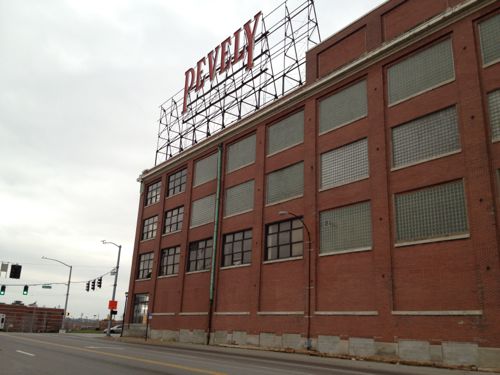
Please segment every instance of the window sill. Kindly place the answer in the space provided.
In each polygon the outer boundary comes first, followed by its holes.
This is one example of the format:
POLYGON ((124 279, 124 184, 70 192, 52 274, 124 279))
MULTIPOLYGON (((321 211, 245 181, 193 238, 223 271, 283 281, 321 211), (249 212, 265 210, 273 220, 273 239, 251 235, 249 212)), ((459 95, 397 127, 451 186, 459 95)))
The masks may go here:
POLYGON ((251 212, 255 209, 251 208, 253 209, 250 209, 243 211, 235 213, 229 215, 223 216, 223 219, 227 219, 230 218, 247 213, 251 212))
POLYGON ((294 257, 290 257, 281 259, 268 260, 263 262, 263 264, 268 264, 279 263, 289 261, 302 260, 303 258, 303 256, 298 256, 294 257))
POLYGON ((149 278, 136 279, 135 282, 140 282, 147 281, 151 280, 151 277, 149 278))
POLYGON ((366 180, 370 178, 370 176, 368 175, 355 180, 354 180, 340 184, 329 186, 323 187, 318 190, 320 192, 322 192, 336 188, 348 185, 354 183, 366 180))
POLYGON ((370 247, 365 247, 352 249, 346 250, 337 251, 333 251, 322 253, 319 254, 319 257, 331 256, 338 255, 347 254, 351 253, 364 252, 371 251, 372 249, 371 245, 370 247))
POLYGON ((303 194, 298 195, 294 196, 293 196, 282 200, 270 203, 266 203, 265 207, 271 207, 271 206, 286 202, 292 200, 300 198, 304 197, 303 196, 303 194))
POLYGON ((235 172, 249 166, 254 164, 255 162, 254 160, 253 162, 245 164, 234 169, 230 171, 226 171, 226 175, 230 174, 231 173, 235 172))
POLYGON ((186 272, 186 275, 188 275, 202 273, 210 272, 210 269, 208 269, 204 270, 190 271, 186 272))
POLYGON ((153 206, 161 202, 159 201, 161 200, 159 200, 155 202, 144 206, 144 208, 152 207, 153 206))
POLYGON ((316 311, 315 310, 314 315, 323 316, 377 316, 379 315, 378 311, 316 311))
POLYGON ((482 68, 484 69, 496 64, 500 62, 500 59, 496 59, 492 61, 485 64, 483 62, 482 68))
MULTIPOLYGON (((450 79, 439 83, 435 85, 420 91, 405 98, 397 100, 398 101, 392 102, 394 103, 388 103, 387 107, 390 108, 409 100, 440 87, 448 84, 454 82, 456 78, 454 73, 454 77, 450 79)), ((387 97, 388 101, 389 102, 389 97, 388 99, 387 97)))
POLYGON ((219 269, 221 270, 233 269, 236 268, 247 267, 251 266, 251 263, 246 263, 244 264, 234 265, 228 266, 224 266, 219 269))
POLYGON ((424 163, 442 158, 449 156, 458 154, 462 152, 462 151, 461 147, 460 149, 428 158, 411 163, 402 165, 397 167, 392 167, 389 171, 393 172, 410 167, 418 165, 424 163))
POLYGON ((266 157, 271 157, 285 151, 302 144, 304 143, 303 140, 299 142, 285 147, 285 148, 275 151, 269 154, 266 154, 266 157))
POLYGON ((169 235, 176 234, 182 232, 182 230, 177 230, 175 231, 174 231, 162 234, 162 237, 165 237, 169 235))
MULTIPOLYGON (((322 131, 321 130, 318 134, 318 136, 321 136, 329 133, 339 129, 347 126, 353 123, 362 119, 367 118, 367 114, 365 114, 363 115, 348 121, 340 124, 332 128, 322 131)), ((354 83, 353 86, 355 85, 354 83)))
POLYGON ((174 274, 166 275, 158 276, 158 279, 162 279, 176 277, 178 276, 178 273, 174 274))
POLYGON ((259 311, 258 310, 257 315, 262 316, 268 315, 269 316, 287 316, 304 315, 304 311, 259 311))
POLYGON ((185 190, 171 195, 168 195, 164 198, 167 199, 178 196, 179 195, 185 193, 185 190))
POLYGON ((409 316, 479 316, 483 315, 483 310, 445 310, 443 311, 391 311, 392 315, 409 316))
POLYGON ((151 238, 145 239, 143 239, 139 242, 142 243, 143 243, 154 240, 156 237, 156 236, 151 238))
POLYGON ((194 226, 190 226, 189 229, 197 228, 205 225, 213 224, 215 222, 213 221, 209 221, 211 222, 201 223, 203 224, 198 224, 194 226))
POLYGON ((468 233, 466 234, 449 236, 445 237, 438 237, 424 240, 414 241, 403 242, 399 243, 395 243, 395 247, 403 247, 415 245, 431 243, 448 241, 457 240, 470 238, 470 234, 468 233))

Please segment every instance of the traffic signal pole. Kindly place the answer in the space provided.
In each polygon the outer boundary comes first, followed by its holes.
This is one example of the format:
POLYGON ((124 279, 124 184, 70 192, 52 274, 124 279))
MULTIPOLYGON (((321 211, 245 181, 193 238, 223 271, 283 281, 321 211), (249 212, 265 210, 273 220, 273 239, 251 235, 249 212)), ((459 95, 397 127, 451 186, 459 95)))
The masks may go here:
POLYGON ((64 330, 65 324, 67 317, 67 308, 69 295, 70 287, 72 272, 72 266, 70 265, 69 267, 70 269, 66 295, 64 311, 64 315, 61 327, 61 330, 64 330))

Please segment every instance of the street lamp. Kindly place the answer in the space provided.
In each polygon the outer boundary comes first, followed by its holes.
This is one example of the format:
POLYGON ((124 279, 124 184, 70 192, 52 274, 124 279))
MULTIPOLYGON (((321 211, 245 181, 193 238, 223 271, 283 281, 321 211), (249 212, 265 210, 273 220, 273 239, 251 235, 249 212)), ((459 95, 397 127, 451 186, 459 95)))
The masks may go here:
MULTIPOLYGON (((111 244, 117 247, 118 247, 118 255, 117 262, 115 270, 115 278, 113 288, 112 298, 113 302, 115 300, 117 283, 118 277, 118 273, 120 260, 121 250, 121 245, 117 245, 116 243, 110 241, 102 240, 101 242, 104 244, 111 244)), ((108 328, 106 334, 108 337, 111 336, 110 330, 111 332, 112 311, 114 310, 110 309, 108 324, 108 328)), ((123 329, 123 324, 122 326, 122 331, 123 329)))
POLYGON ((311 259, 312 253, 310 232, 308 227, 304 221, 303 218, 290 211, 280 211, 277 213, 281 216, 289 215, 301 221, 306 231, 308 239, 308 249, 309 253, 307 257, 307 268, 308 272, 307 277, 308 282, 307 291, 307 310, 306 314, 307 324, 307 328, 306 349, 310 351, 312 347, 311 342, 311 317, 312 319, 311 310, 311 263, 312 265, 311 259))
POLYGON ((64 331, 65 323, 66 321, 67 309, 69 294, 71 280, 72 270, 72 266, 65 263, 59 260, 42 256, 41 259, 49 260, 57 262, 67 267, 69 267, 69 280, 68 278, 66 297, 65 301, 64 314, 61 326, 61 331, 64 331))

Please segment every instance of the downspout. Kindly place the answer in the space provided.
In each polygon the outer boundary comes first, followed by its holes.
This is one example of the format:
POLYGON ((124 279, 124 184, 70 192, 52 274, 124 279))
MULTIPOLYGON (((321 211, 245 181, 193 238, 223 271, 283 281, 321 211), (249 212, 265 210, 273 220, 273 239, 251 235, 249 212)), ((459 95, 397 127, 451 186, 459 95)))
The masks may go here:
POLYGON ((220 204, 220 200, 222 180, 222 161, 223 145, 219 143, 218 147, 217 170, 217 184, 215 206, 215 212, 213 236, 212 257, 210 279, 209 305, 208 316, 208 322, 207 345, 210 343, 211 330, 212 326, 213 308, 215 289, 215 276, 217 260, 216 257, 218 245, 219 216, 220 204))

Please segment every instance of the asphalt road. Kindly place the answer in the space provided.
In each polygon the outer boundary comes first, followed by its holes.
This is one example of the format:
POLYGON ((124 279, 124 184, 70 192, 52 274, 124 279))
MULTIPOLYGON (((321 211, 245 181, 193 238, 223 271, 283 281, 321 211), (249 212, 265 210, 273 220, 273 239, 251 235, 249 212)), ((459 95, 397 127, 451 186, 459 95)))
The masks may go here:
POLYGON ((0 375, 80 375, 178 374, 245 375, 249 374, 298 375, 306 374, 319 375, 396 375, 452 375, 479 374, 474 372, 395 365, 371 362, 343 360, 294 354, 227 348, 184 345, 154 346, 126 343, 95 335, 48 334, 0 333, 0 375))

